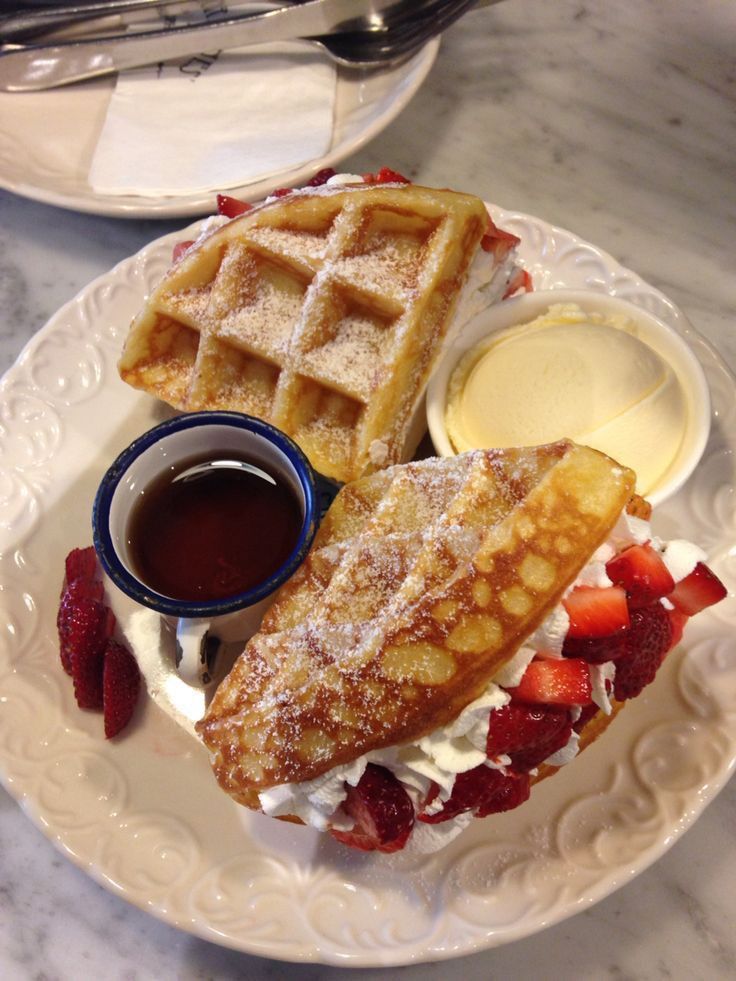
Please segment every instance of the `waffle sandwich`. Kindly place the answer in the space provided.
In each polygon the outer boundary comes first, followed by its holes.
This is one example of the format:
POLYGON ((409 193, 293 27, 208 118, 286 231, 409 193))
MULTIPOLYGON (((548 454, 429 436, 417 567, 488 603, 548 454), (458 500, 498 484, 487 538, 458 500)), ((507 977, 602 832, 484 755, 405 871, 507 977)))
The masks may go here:
MULTIPOLYGON (((637 518, 622 517, 633 492, 635 475, 599 452, 564 441, 546 446, 513 450, 489 450, 395 466, 343 487, 326 516, 306 562, 280 591, 261 626, 217 691, 198 730, 211 755, 217 781, 236 801, 250 808, 312 824, 357 847, 390 851, 402 847, 412 832, 429 849, 458 831, 473 817, 513 807, 527 797, 530 785, 596 738, 642 680, 641 664, 625 662, 616 681, 612 663, 622 664, 623 650, 610 646, 635 635, 629 592, 620 584, 600 585, 602 562, 619 579, 617 551, 648 548, 648 505, 635 498, 637 518)), ((647 597, 644 630, 659 630, 663 655, 676 639, 676 606, 659 602, 675 585, 660 555, 646 558, 660 572, 659 592, 647 597)))
POLYGON ((480 267, 486 303, 501 298, 506 288, 515 238, 494 228, 482 201, 470 195, 407 184, 358 185, 306 188, 266 202, 202 237, 167 273, 132 324, 118 368, 123 379, 181 410, 236 410, 262 418, 289 434, 302 448, 317 471, 339 481, 346 481, 406 459, 409 428, 435 359, 463 296, 473 260, 480 267))

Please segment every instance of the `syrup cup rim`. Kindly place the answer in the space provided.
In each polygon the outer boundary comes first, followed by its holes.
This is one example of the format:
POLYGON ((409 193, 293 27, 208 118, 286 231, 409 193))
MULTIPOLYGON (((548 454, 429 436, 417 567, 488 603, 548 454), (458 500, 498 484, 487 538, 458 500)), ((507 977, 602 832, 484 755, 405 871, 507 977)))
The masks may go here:
POLYGON ((304 453, 289 436, 263 420, 242 413, 226 411, 203 411, 177 416, 156 425, 139 436, 120 453, 106 471, 96 492, 92 511, 93 543, 104 570, 115 585, 124 593, 139 604, 162 614, 181 619, 211 619, 251 607, 271 594, 293 574, 305 558, 316 532, 319 518, 318 494, 314 472, 304 453), (110 528, 113 500, 131 466, 147 451, 163 440, 183 431, 207 427, 226 427, 253 434, 276 448, 294 471, 304 498, 304 514, 299 536, 289 556, 284 563, 260 583, 250 589, 228 597, 200 602, 181 600, 157 592, 136 576, 121 557, 110 528))

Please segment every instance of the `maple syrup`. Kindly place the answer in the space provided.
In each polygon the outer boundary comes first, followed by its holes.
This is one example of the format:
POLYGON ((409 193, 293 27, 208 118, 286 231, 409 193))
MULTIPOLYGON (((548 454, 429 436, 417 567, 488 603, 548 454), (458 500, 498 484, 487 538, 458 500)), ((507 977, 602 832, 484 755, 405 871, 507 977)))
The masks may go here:
POLYGON ((132 510, 128 528, 128 549, 133 572, 141 581, 160 594, 183 601, 205 602, 223 599, 248 591, 270 577, 291 556, 303 525, 302 508, 293 490, 278 473, 229 451, 221 456, 194 457, 180 462, 147 486, 132 510))

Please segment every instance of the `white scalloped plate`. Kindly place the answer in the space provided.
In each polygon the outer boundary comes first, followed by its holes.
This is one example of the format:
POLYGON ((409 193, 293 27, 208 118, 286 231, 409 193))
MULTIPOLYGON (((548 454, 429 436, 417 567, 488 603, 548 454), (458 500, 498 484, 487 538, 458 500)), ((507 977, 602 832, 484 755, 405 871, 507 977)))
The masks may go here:
POLYGON ((692 621, 684 645, 670 656, 656 681, 581 758, 535 789, 531 800, 515 811, 477 822, 444 851, 432 857, 375 856, 349 852, 327 837, 239 809, 216 786, 203 750, 150 700, 142 699, 140 711, 126 734, 114 743, 103 740, 101 716, 76 709, 69 680, 58 666, 55 619, 64 556, 71 547, 90 542, 90 507, 94 491, 107 464, 130 440, 161 417, 158 403, 120 383, 114 366, 131 316, 167 266, 175 235, 160 239, 91 284, 35 337, 0 386, 0 446, 5 463, 0 478, 0 568, 4 599, 0 624, 0 769, 5 784, 47 836, 69 857, 112 891, 171 924, 220 944, 278 959, 359 965, 389 965, 453 957, 527 936, 602 899, 661 856, 724 785, 736 764, 736 602, 736 516, 735 511, 736 381, 668 300, 606 254, 565 231, 528 216, 492 208, 495 220, 522 237, 521 255, 540 288, 582 287, 626 296, 684 331, 705 369, 712 390, 714 417, 711 439, 695 476, 656 516, 655 528, 664 538, 685 535, 707 548, 713 567, 730 587, 731 598, 692 621))
MULTIPOLYGON (((0 93, 0 187, 37 201, 84 212, 112 216, 154 218, 196 216, 211 212, 217 189, 174 197, 152 197, 133 195, 106 195, 96 192, 88 183, 88 172, 114 86, 113 78, 107 77, 47 91, 24 93, 0 93)), ((279 186, 300 187, 319 169, 335 165, 357 151, 385 129, 408 104, 426 78, 437 56, 441 39, 434 38, 409 60, 397 66, 372 70, 337 67, 332 145, 323 157, 227 191, 245 201, 259 201, 279 186)))

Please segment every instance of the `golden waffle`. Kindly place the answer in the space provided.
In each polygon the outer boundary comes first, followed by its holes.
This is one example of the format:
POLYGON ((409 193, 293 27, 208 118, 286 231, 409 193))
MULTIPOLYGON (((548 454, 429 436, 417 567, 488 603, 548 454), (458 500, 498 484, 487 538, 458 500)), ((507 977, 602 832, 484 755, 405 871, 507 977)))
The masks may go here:
POLYGON ((412 414, 424 388, 440 342, 450 322, 469 267, 489 222, 484 204, 475 196, 408 185, 359 186, 306 189, 266 203, 217 229, 183 257, 165 276, 133 323, 118 367, 125 382, 151 393, 180 410, 236 410, 263 418, 295 438, 317 470, 341 482, 400 461, 412 414))
POLYGON ((258 808, 258 792, 280 784, 305 781, 375 749, 413 741, 451 721, 480 694, 521 643, 542 622, 615 523, 633 490, 635 475, 594 450, 564 441, 547 446, 514 450, 485 450, 398 466, 348 485, 337 495, 302 570, 281 589, 258 634, 254 636, 217 692, 198 730, 212 753, 215 772, 222 787, 243 804, 258 808))

